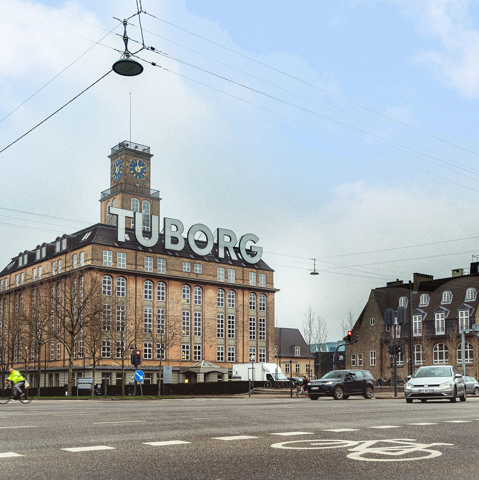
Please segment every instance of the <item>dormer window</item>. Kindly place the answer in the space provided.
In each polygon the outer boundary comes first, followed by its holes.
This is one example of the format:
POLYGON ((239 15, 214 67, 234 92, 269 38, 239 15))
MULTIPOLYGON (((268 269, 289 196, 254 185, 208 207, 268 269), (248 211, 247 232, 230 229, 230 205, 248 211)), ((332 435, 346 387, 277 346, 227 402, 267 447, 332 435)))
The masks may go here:
POLYGON ((28 253, 24 253, 23 258, 23 265, 26 265, 28 262, 28 253))
POLYGON ((42 245, 41 250, 41 258, 47 257, 46 256, 46 245, 42 245))
POLYGON ((452 293, 449 291, 444 291, 442 295, 442 299, 441 303, 444 304, 448 304, 452 302, 452 293))
POLYGON ((64 237, 62 239, 62 250, 65 250, 67 247, 67 239, 68 238, 64 237))
POLYGON ((476 299, 477 293, 476 289, 471 287, 470 289, 469 287, 466 291, 465 301, 473 301, 476 299))
POLYGON ((301 347, 299 346, 294 346, 294 356, 300 356, 301 354, 301 347))
POLYGON ((428 294, 422 294, 420 297, 420 301, 419 306, 428 306, 430 298, 428 294))
POLYGON ((18 257, 18 266, 21 267, 22 265, 22 257, 21 253, 18 257))
POLYGON ((58 239, 56 239, 55 246, 55 251, 56 253, 60 251, 61 249, 61 241, 58 237, 58 239))
POLYGON ((408 300, 406 296, 404 296, 399 299, 399 306, 402 307, 406 307, 408 302, 408 300))

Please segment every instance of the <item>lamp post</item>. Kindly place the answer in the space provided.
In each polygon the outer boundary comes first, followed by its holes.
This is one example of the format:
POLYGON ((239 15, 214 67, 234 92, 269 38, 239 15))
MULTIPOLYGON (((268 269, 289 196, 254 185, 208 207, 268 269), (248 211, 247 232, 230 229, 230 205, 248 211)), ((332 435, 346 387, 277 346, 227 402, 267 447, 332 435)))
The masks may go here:
MULTIPOLYGON (((41 382, 40 369, 41 371, 41 357, 40 355, 41 351, 41 347, 43 344, 44 343, 40 340, 38 340, 37 344, 39 348, 38 350, 39 360, 39 367, 38 376, 37 374, 35 375, 37 384, 36 382, 37 392, 38 396, 40 396, 41 392, 40 384, 41 382)), ((35 352, 35 357, 37 353, 38 352, 35 352)))
POLYGON ((250 360, 252 364, 251 371, 251 392, 250 397, 252 393, 253 395, 254 393, 254 369, 255 355, 250 355, 250 360))
POLYGON ((44 396, 46 396, 46 379, 47 361, 47 345, 45 341, 44 343, 44 352, 45 350, 44 359, 44 396))

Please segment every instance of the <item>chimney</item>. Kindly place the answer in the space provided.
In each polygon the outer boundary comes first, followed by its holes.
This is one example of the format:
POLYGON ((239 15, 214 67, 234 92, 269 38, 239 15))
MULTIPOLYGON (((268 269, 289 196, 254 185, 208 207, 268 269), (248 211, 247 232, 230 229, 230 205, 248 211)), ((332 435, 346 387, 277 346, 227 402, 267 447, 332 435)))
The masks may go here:
POLYGON ((479 262, 472 262, 470 265, 470 274, 477 274, 479 271, 479 262))
POLYGON ((452 272, 452 277, 458 277, 463 276, 464 272, 464 269, 460 268, 461 269, 453 269, 452 272))
POLYGON ((431 275, 418 273, 414 273, 413 276, 413 278, 414 290, 417 291, 418 285, 421 281, 422 282, 430 280, 433 280, 434 277, 431 275))
POLYGON ((387 282, 387 287, 389 287, 401 285, 403 284, 403 281, 398 279, 395 280, 397 281, 387 282))

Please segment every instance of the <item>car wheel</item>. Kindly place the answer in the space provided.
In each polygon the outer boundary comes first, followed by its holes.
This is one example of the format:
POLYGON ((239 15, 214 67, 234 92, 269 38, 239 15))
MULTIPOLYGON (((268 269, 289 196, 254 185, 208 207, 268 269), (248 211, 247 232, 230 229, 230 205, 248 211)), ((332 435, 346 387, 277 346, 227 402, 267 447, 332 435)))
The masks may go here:
POLYGON ((475 396, 479 395, 479 387, 477 387, 473 390, 475 391, 473 392, 475 396))
POLYGON ((451 399, 450 397, 450 402, 453 403, 457 402, 456 401, 457 393, 457 391, 458 390, 454 389, 454 395, 451 399))
POLYGON ((349 397, 349 395, 343 395, 343 400, 347 400, 349 397))
POLYGON ((319 396, 320 395, 311 395, 309 396, 311 400, 318 400, 319 396))
POLYGON ((407 398, 406 401, 408 403, 412 403, 412 399, 407 398))
POLYGON ((426 403, 427 401, 427 399, 421 399, 422 404, 423 403, 426 403))
POLYGON ((372 387, 371 386, 367 386, 363 394, 364 398, 368 399, 372 399, 374 395, 374 391, 372 387))
POLYGON ((464 389, 463 395, 459 397, 461 402, 465 402, 466 400, 466 392, 464 389))
POLYGON ((342 387, 340 386, 338 386, 334 388, 333 393, 333 398, 336 400, 340 400, 343 398, 344 392, 342 387))

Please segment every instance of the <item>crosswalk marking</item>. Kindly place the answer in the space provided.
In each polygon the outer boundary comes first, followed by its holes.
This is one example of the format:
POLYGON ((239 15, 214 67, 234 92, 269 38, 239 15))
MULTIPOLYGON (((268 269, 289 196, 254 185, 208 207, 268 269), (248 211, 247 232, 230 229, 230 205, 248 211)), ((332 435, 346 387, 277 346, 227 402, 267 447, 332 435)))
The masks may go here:
POLYGON ((158 446, 177 445, 184 444, 189 444, 192 442, 185 441, 181 441, 175 440, 177 441, 166 441, 150 442, 146 442, 142 443, 145 445, 158 446))
POLYGON ((271 435, 287 436, 304 435, 311 435, 314 433, 308 432, 283 432, 279 433, 271 433, 271 435))
POLYGON ((348 428, 340 428, 336 429, 326 429, 322 431, 333 432, 338 432, 336 433, 342 432, 346 432, 357 431, 360 429, 348 428))
POLYGON ((419 422, 421 423, 409 423, 408 425, 424 426, 433 425, 437 425, 437 423, 419 422))
POLYGON ((11 429, 28 428, 35 428, 35 426, 6 426, 4 427, 0 427, 0 429, 11 429))
POLYGON ((18 457, 25 456, 23 455, 12 452, 6 452, 4 453, 0 453, 0 458, 18 457))
POLYGON ((444 423, 471 423, 471 421, 463 420, 451 420, 447 421, 444 421, 444 423))
POLYGON ((94 422, 93 425, 100 425, 113 424, 117 424, 136 423, 147 423, 144 421, 112 421, 110 422, 94 422))
POLYGON ((401 426, 385 425, 381 426, 376 426, 370 427, 368 428, 381 429, 386 429, 397 428, 401 428, 401 426))
POLYGON ((240 435, 240 436, 218 437, 213 437, 213 439, 223 440, 227 441, 236 440, 254 439, 259 437, 253 436, 240 435))
POLYGON ((91 446, 87 447, 84 447, 66 448, 61 449, 63 450, 71 452, 81 452, 88 451, 107 450, 111 450, 115 449, 114 447, 104 446, 91 446))

